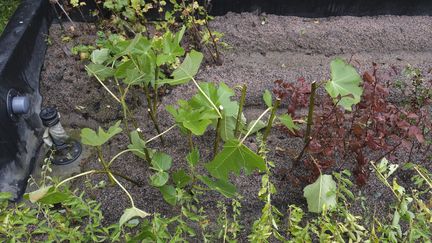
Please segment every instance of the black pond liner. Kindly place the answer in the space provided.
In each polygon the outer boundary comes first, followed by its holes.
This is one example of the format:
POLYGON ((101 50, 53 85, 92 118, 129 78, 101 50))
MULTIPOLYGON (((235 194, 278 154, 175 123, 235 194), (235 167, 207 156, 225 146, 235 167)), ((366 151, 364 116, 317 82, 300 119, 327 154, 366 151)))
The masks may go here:
POLYGON ((0 191, 7 191, 12 192, 15 200, 20 198, 25 189, 27 180, 32 168, 39 148, 40 148, 43 129, 42 124, 38 116, 41 106, 41 97, 39 91, 39 79, 46 49, 46 40, 50 23, 48 1, 42 0, 24 0, 18 7, 5 29, 0 38, 0 191), (27 114, 11 117, 7 110, 8 94, 14 93, 30 98, 30 110, 27 114))
MULTIPOLYGON (((8 191, 14 193, 14 199, 19 199, 25 190, 27 180, 31 171, 41 144, 41 137, 44 129, 38 115, 41 109, 41 97, 39 91, 39 79, 47 45, 46 40, 51 19, 55 15, 48 0, 23 0, 9 22, 0 38, 0 191, 8 191), (29 97, 31 106, 29 114, 12 117, 8 113, 7 104, 8 94, 12 93, 29 97)), ((393 15, 432 15, 432 0, 200 0, 209 4, 211 15, 223 15, 229 12, 250 12, 307 17, 322 17, 347 15, 356 16, 393 15)), ((92 20, 90 12, 95 6, 95 0, 88 0, 87 6, 82 8, 87 21, 92 20)), ((72 12, 72 17, 82 21, 81 13, 72 12)), ((57 13, 61 14, 59 8, 57 13)))
POLYGON ((251 12, 293 16, 317 18, 319 17, 340 16, 365 16, 388 15, 432 15, 432 0, 207 0, 210 5, 210 11, 212 15, 223 15, 229 12, 251 12))

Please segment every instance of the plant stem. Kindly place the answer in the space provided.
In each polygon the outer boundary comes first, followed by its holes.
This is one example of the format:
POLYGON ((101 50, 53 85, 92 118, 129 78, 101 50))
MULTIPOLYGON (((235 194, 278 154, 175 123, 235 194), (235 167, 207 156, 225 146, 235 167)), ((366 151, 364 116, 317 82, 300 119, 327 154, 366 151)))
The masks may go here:
POLYGON ((187 74, 188 74, 189 78, 191 78, 193 82, 200 92, 207 100, 213 107, 218 114, 219 118, 220 117, 221 119, 222 115, 219 110, 218 108, 212 101, 205 93, 198 84, 196 80, 183 69, 184 68, 178 67, 187 74))
POLYGON ((236 138, 238 135, 240 126, 242 118, 243 108, 245 101, 247 89, 247 87, 245 84, 242 86, 240 102, 238 111, 237 116, 236 124, 235 128, 234 135, 236 138))
POLYGON ((178 125, 175 124, 163 132, 159 134, 158 135, 153 137, 146 141, 146 143, 148 143, 156 139, 161 136, 162 136, 167 133, 178 125))
POLYGON ((89 170, 91 171, 84 172, 68 178, 58 183, 55 187, 56 189, 62 185, 63 184, 67 182, 77 178, 83 176, 91 174, 100 172, 101 171, 93 170, 89 170))
POLYGON ((192 133, 190 130, 188 134, 188 139, 189 145, 191 150, 195 149, 194 148, 192 137, 192 133))
POLYGON ((378 174, 379 179, 390 189, 398 200, 399 201, 401 201, 399 196, 398 195, 394 190, 385 177, 378 169, 372 160, 371 162, 370 162, 376 173, 377 174, 378 174))
POLYGON ((114 185, 114 182, 110 176, 109 175, 109 171, 110 173, 109 167, 106 163, 103 157, 102 151, 100 146, 97 146, 96 149, 97 149, 98 157, 104 169, 104 172, 105 170, 107 174, 108 172, 108 176, 112 184, 113 183, 114 185))
POLYGON ((97 80, 104 88, 117 102, 121 103, 120 99, 107 87, 97 75, 96 73, 91 70, 86 66, 85 69, 93 75, 97 80))
MULTIPOLYGON (((161 131, 158 124, 157 119, 155 118, 153 109, 152 102, 150 95, 150 93, 147 86, 143 86, 143 87, 145 94, 147 102, 148 107, 150 107, 147 110, 150 117, 158 134, 162 133, 161 132, 161 131)), ((163 137, 161 135, 160 139, 163 145, 164 143, 165 145, 163 137)))
POLYGON ((130 132, 128 122, 127 110, 127 106, 125 101, 122 96, 121 104, 123 112, 124 119, 123 120, 125 127, 127 135, 129 138, 130 140, 130 132))
POLYGON ((220 135, 221 118, 218 118, 216 130, 216 135, 214 143, 213 152, 214 156, 216 156, 217 151, 219 147, 219 142, 221 134, 220 135))
POLYGON ((312 124, 313 124, 313 115, 315 103, 316 86, 316 82, 314 80, 311 85, 311 93, 309 103, 308 115, 307 120, 307 124, 305 136, 304 140, 307 144, 311 138, 310 136, 312 124))
POLYGON ((137 122, 135 118, 132 114, 132 112, 128 109, 130 108, 126 107, 126 110, 129 115, 129 117, 130 117, 132 121, 132 125, 133 125, 135 129, 138 129, 139 127, 137 122))
MULTIPOLYGON (((200 45, 201 41, 203 38, 200 33, 199 29, 195 21, 195 17, 193 13, 191 14, 190 15, 189 11, 185 11, 186 15, 191 18, 191 24, 193 28, 194 34, 193 36, 197 45, 200 45)), ((211 50, 207 45, 202 45, 209 51, 211 58, 212 58, 214 63, 217 63, 217 61, 214 56, 211 50)), ((187 10, 187 8, 184 0, 182 0, 182 6, 184 10, 187 10)), ((194 10, 192 7, 192 11, 194 10)))
POLYGON ((126 193, 130 200, 132 207, 135 207, 134 201, 131 195, 130 194, 123 186, 114 176, 111 172, 108 172, 108 173, 115 182, 116 183, 117 183, 122 190, 126 193))
POLYGON ((143 184, 139 182, 130 178, 130 177, 123 175, 113 171, 110 171, 111 174, 112 172, 112 174, 120 177, 134 184, 139 187, 143 186, 141 185, 143 184))
MULTIPOLYGON (((307 127, 309 127, 309 133, 305 135, 305 144, 302 150, 295 160, 294 159, 293 165, 297 166, 298 165, 300 160, 303 156, 312 139, 311 132, 311 127, 313 124, 313 112, 315 104, 315 96, 317 87, 315 82, 314 81, 311 85, 311 92, 312 90, 309 105, 308 118, 307 123, 307 127)), ((331 111, 326 117, 324 120, 327 120, 330 115, 334 112, 340 100, 339 101, 335 103, 331 111)), ((323 126, 321 126, 315 134, 319 134, 323 126)))
POLYGON ((72 19, 70 17, 67 11, 65 11, 64 7, 60 4, 58 0, 55 0, 55 4, 56 2, 57 4, 62 11, 66 16, 67 18, 70 22, 75 29, 76 27, 76 26, 72 19))
POLYGON ((115 155, 110 161, 107 165, 108 169, 114 161, 119 157, 124 154, 128 152, 137 152, 142 154, 146 154, 144 153, 142 153, 141 150, 137 149, 128 149, 124 150, 115 155))
MULTIPOLYGON (((155 83, 154 85, 153 108, 152 110, 155 118, 157 121, 158 115, 157 117, 158 97, 158 82, 157 84, 159 77, 159 67, 155 62, 155 83)), ((156 58, 157 60, 157 55, 156 58)))
MULTIPOLYGON (((125 96, 126 98, 127 90, 125 93, 121 86, 117 79, 118 78, 114 78, 115 81, 118 88, 118 90, 120 94, 120 99, 123 112, 123 120, 125 127, 127 135, 129 138, 130 140, 130 132, 128 122, 127 109, 127 105, 125 101, 125 96)), ((114 66, 114 61, 113 64, 114 66)))
MULTIPOLYGON (((161 130, 153 113, 149 107, 148 110, 147 110, 150 117, 158 134, 159 135, 161 134, 161 130)), ((165 142, 163 138, 163 136, 159 136, 159 137, 159 140, 160 138, 162 144, 163 144, 164 146, 165 142)))
POLYGON ((431 189, 432 189, 432 182, 428 177, 428 176, 423 174, 418 168, 417 166, 414 166, 414 168, 419 175, 424 179, 431 189))
POLYGON ((213 44, 216 55, 216 59, 219 63, 221 61, 220 59, 220 55, 219 53, 217 44, 215 39, 209 27, 207 19, 207 11, 206 13, 206 17, 204 18, 205 26, 207 30, 208 31, 213 44))
POLYGON ((272 111, 269 119, 268 122, 266 129, 263 136, 263 142, 265 143, 267 138, 270 133, 273 123, 276 113, 277 110, 280 105, 281 99, 277 98, 273 107, 272 106, 272 111))
POLYGON ((239 144, 239 145, 243 144, 245 140, 250 134, 259 121, 261 120, 264 115, 272 109, 272 107, 271 107, 267 109, 258 117, 258 118, 253 124, 249 130, 239 144))

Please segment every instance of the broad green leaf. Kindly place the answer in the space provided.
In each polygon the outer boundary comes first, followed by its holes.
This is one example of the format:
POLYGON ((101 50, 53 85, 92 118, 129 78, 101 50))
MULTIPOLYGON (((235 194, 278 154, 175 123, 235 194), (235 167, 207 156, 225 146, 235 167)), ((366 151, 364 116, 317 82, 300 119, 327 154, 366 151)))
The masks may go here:
POLYGON ((151 48, 151 44, 152 46, 151 40, 148 39, 140 34, 139 33, 136 37, 136 38, 135 42, 128 47, 128 51, 133 55, 140 55, 148 53, 151 48))
POLYGON ((237 191, 235 186, 229 182, 221 179, 218 179, 215 181, 206 176, 198 176, 198 180, 199 179, 211 189, 219 192, 225 196, 229 198, 232 198, 236 196, 237 191))
POLYGON ((196 165, 199 161, 200 157, 199 151, 196 147, 190 152, 189 152, 186 158, 187 161, 191 167, 195 167, 196 165))
POLYGON ((128 85, 137 85, 142 83, 144 79, 145 75, 141 73, 138 69, 134 68, 129 70, 128 69, 127 76, 123 79, 123 83, 127 84, 128 85))
POLYGON ((153 155, 151 163, 156 171, 166 171, 170 169, 172 164, 172 158, 167 154, 161 152, 157 152, 153 155))
POLYGON ((104 144, 110 139, 117 134, 119 134, 122 130, 120 126, 121 121, 118 121, 105 132, 100 126, 97 134, 96 131, 95 131, 89 128, 83 128, 81 131, 81 142, 84 144, 91 146, 100 146, 104 144))
POLYGON ((333 179, 331 175, 321 175, 314 183, 309 185, 304 188, 304 196, 307 200, 308 206, 308 211, 318 213, 322 212, 324 204, 327 209, 332 208, 337 205, 336 194, 336 183, 333 179))
POLYGON ((235 117, 231 116, 227 116, 224 114, 223 113, 223 117, 221 120, 220 129, 220 134, 223 141, 227 141, 235 138, 234 133, 236 123, 237 119, 235 117))
POLYGON ((187 54, 183 62, 172 74, 173 78, 171 79, 166 79, 157 81, 160 85, 163 84, 176 85, 183 84, 189 82, 192 78, 192 77, 196 75, 198 71, 203 58, 203 54, 199 52, 192 50, 191 52, 187 54))
POLYGON ((111 59, 117 59, 123 56, 135 56, 145 54, 147 54, 152 46, 152 42, 145 37, 144 38, 141 34, 137 34, 134 39, 130 40, 126 40, 120 41, 117 43, 112 43, 115 45, 111 48, 115 51, 116 55, 111 59))
POLYGON ((186 30, 186 26, 182 26, 181 30, 179 31, 175 34, 175 38, 174 38, 176 43, 179 44, 180 44, 181 41, 183 37, 186 30))
POLYGON ((130 220, 135 217, 146 218, 144 217, 150 216, 150 214, 146 212, 135 207, 126 208, 122 216, 120 217, 119 224, 121 226, 130 220))
POLYGON ((384 175, 385 178, 389 178, 399 167, 399 165, 397 164, 388 163, 390 162, 384 157, 385 158, 381 159, 380 163, 377 164, 377 169, 380 173, 384 175))
POLYGON ((183 126, 191 131, 193 134, 198 136, 203 135, 209 125, 212 123, 211 120, 206 119, 204 120, 188 120, 183 122, 183 126))
POLYGON ((118 65, 115 72, 115 77, 122 80, 126 84, 135 85, 142 84, 147 85, 150 83, 154 83, 155 73, 154 54, 145 53, 144 54, 132 56, 118 65))
POLYGON ((164 185, 168 182, 169 176, 170 175, 166 172, 162 171, 158 171, 158 172, 154 174, 150 177, 150 181, 152 185, 156 187, 160 187, 164 185))
POLYGON ((180 42, 182 37, 184 33, 184 29, 182 29, 175 35, 169 31, 168 31, 163 35, 162 42, 162 54, 158 55, 157 65, 162 65, 166 63, 170 63, 175 61, 175 58, 179 57, 184 55, 184 49, 181 47, 180 42))
POLYGON ((235 172, 238 176, 242 168, 248 175, 253 169, 265 170, 265 164, 264 159, 236 140, 228 140, 225 144, 222 151, 218 153, 212 161, 205 165, 206 168, 210 173, 213 177, 227 181, 230 172, 235 172))
POLYGON ((271 107, 272 105, 272 96, 269 90, 266 89, 264 92, 263 97, 263 99, 265 103, 268 106, 266 107, 271 107))
POLYGON ((181 100, 178 102, 180 106, 177 110, 171 106, 167 106, 166 109, 168 112, 172 114, 177 123, 180 123, 184 127, 191 131, 195 135, 199 136, 203 134, 206 130, 208 126, 212 123, 212 120, 218 118, 218 115, 212 111, 208 111, 203 108, 198 109, 194 109, 190 106, 189 106, 187 102, 181 100))
POLYGON ((172 205, 175 205, 176 203, 176 189, 171 185, 165 185, 159 188, 165 201, 172 205))
POLYGON ((136 149, 140 151, 141 152, 133 151, 133 155, 134 154, 140 158, 145 159, 147 159, 146 158, 144 151, 145 147, 146 149, 146 144, 144 140, 143 141, 139 135, 138 131, 135 130, 130 133, 131 140, 131 144, 128 145, 128 149, 136 149))
POLYGON ((96 64, 102 64, 110 57, 109 54, 109 49, 105 48, 98 50, 94 50, 91 55, 91 61, 96 64))
POLYGON ((152 86, 154 86, 155 80, 155 60, 156 56, 151 52, 137 57, 137 61, 139 68, 140 73, 142 77, 143 83, 144 85, 152 84, 152 86))
POLYGON ((131 60, 127 60, 125 61, 120 63, 117 67, 114 74, 116 78, 121 79, 126 78, 127 75, 129 71, 135 68, 134 64, 131 60))
POLYGON ((292 132, 296 132, 294 131, 299 129, 297 125, 296 126, 292 118, 289 114, 284 114, 278 117, 278 118, 280 122, 292 132))
POLYGON ((63 202, 68 200, 70 196, 69 194, 63 192, 57 191, 53 189, 53 190, 48 192, 45 196, 38 200, 40 201, 37 202, 44 204, 52 205, 63 202))
POLYGON ((24 198, 30 200, 30 202, 34 203, 38 201, 45 196, 48 192, 51 187, 52 189, 52 186, 47 186, 49 187, 42 187, 35 191, 28 193, 27 192, 24 196, 24 198))
POLYGON ((86 64, 86 69, 89 75, 92 76, 96 76, 102 81, 103 81, 108 78, 113 76, 114 74, 114 70, 111 68, 107 67, 103 65, 91 63, 87 65, 86 64))
MULTIPOLYGON (((200 83, 199 85, 201 89, 210 99, 215 105, 215 106, 220 108, 223 114, 228 117, 232 116, 236 117, 239 107, 237 102, 231 100, 231 97, 235 95, 234 91, 230 88, 224 83, 219 83, 218 87, 213 83, 206 82, 204 83, 200 83)), ((209 111, 214 109, 214 108, 207 99, 202 93, 197 93, 190 101, 190 105, 195 109, 199 107, 206 107, 209 111)))
POLYGON ((35 191, 26 194, 24 197, 25 198, 29 200, 33 203, 38 202, 44 204, 52 205, 55 204, 65 201, 69 199, 70 195, 66 193, 58 191, 53 187, 51 186, 47 186, 49 187, 42 187, 39 189, 35 191))
POLYGON ((178 186, 176 187, 182 188, 186 186, 186 185, 190 183, 191 179, 191 177, 182 169, 172 174, 172 178, 173 182, 178 186))
POLYGON ((385 157, 377 164, 377 168, 378 172, 382 173, 380 174, 385 174, 386 170, 387 172, 388 166, 388 161, 385 157))
POLYGON ((221 135, 223 140, 228 140, 234 138, 234 131, 238 109, 238 103, 230 99, 236 93, 223 83, 220 83, 218 87, 212 83, 201 83, 199 85, 202 91, 194 96, 191 100, 187 101, 182 100, 178 101, 179 107, 177 110, 171 106, 167 106, 166 110, 173 115, 177 123, 180 123, 183 127, 188 129, 195 135, 202 135, 211 123, 215 128, 220 117, 214 106, 219 107, 220 113, 222 114, 221 125, 221 135))
MULTIPOLYGON (((259 120, 255 126, 251 131, 250 134, 253 134, 259 131, 267 126, 267 124, 261 120, 259 120)), ((248 125, 246 130, 248 131, 252 128, 253 124, 257 121, 255 120, 253 120, 251 121, 250 121, 248 125)))
POLYGON ((351 112, 352 106, 360 102, 361 96, 364 88, 360 87, 361 81, 361 77, 357 72, 354 67, 347 63, 343 60, 339 58, 332 60, 330 65, 331 71, 331 80, 326 83, 325 88, 329 95, 333 98, 334 102, 338 102, 338 105, 351 112))

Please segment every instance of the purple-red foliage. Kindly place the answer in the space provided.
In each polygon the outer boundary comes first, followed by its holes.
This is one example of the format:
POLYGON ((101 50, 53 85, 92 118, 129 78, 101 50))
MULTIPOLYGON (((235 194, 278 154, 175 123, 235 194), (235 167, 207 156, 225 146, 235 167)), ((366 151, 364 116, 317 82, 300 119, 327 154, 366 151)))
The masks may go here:
MULTIPOLYGON (((357 184, 364 185, 367 181, 369 174, 368 163, 372 160, 379 160, 383 157, 392 155, 395 151, 406 150, 411 155, 415 146, 425 143, 425 133, 432 130, 431 119, 431 114, 426 105, 422 107, 403 107, 390 100, 389 80, 393 74, 397 74, 397 69, 393 68, 391 72, 384 72, 380 77, 376 63, 374 62, 372 71, 363 73, 363 93, 361 102, 354 106, 352 112, 347 112, 335 105, 329 96, 324 92, 318 92, 315 97, 315 106, 313 123, 310 142, 306 144, 306 154, 301 159, 306 167, 310 169, 311 175, 310 180, 314 180, 321 171, 328 169, 339 169, 348 162, 354 162, 353 170, 357 184), (372 157, 373 154, 379 154, 379 157, 372 157)), ((304 118, 309 104, 309 98, 311 94, 311 85, 303 78, 299 78, 296 83, 291 83, 280 80, 275 81, 275 87, 273 91, 276 96, 288 104, 287 112, 295 119, 304 118)), ((303 136, 304 132, 300 131, 293 134, 285 129, 283 130, 295 136, 303 136)))

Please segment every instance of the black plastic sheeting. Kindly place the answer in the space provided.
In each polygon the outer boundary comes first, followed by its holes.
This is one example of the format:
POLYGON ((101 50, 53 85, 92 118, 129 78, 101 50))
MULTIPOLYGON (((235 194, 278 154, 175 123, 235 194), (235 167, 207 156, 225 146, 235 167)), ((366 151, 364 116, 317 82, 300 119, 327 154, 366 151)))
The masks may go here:
POLYGON ((432 15, 432 0, 206 0, 210 5, 210 15, 223 15, 229 12, 252 12, 294 16, 306 17, 310 17, 347 16, 364 16, 387 15, 432 15))
POLYGON ((19 199, 23 193, 41 143, 41 136, 43 131, 42 124, 38 116, 41 107, 41 97, 39 91, 39 79, 47 46, 46 41, 50 21, 48 0, 23 0, 6 27, 0 38, 0 191, 8 191, 14 193, 14 200, 19 199), (30 98, 31 106, 29 113, 18 117, 15 121, 10 118, 7 112, 6 104, 7 94, 10 89, 14 89, 21 94, 30 98))
MULTIPOLYGON (((265 13, 269 14, 315 18, 321 17, 340 16, 366 16, 389 15, 432 15, 432 0, 198 0, 199 3, 208 7, 210 15, 217 16, 222 16, 229 12, 234 12, 238 13, 245 12, 254 12, 258 14, 265 13)), ((70 16, 74 21, 89 22, 97 20, 91 12, 96 9, 101 10, 104 17, 109 17, 109 11, 105 12, 101 4, 97 7, 94 0, 81 0, 87 3, 81 8, 81 12, 73 10, 70 12, 70 16)), ((146 16, 154 21, 163 18, 163 14, 150 12, 150 16, 146 16)), ((57 12, 62 19, 65 17, 60 8, 56 5, 57 12)), ((168 9, 171 4, 168 2, 168 9)), ((185 0, 188 2, 193 0, 185 0)))

